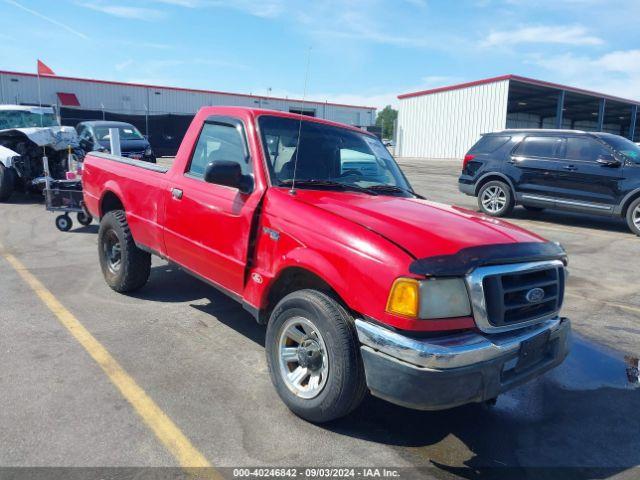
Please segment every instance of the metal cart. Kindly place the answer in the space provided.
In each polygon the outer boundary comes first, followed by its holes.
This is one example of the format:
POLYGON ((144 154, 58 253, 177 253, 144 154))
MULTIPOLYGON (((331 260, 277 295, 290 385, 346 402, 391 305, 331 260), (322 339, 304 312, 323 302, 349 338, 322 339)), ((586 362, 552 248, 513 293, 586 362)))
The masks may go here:
POLYGON ((90 225, 93 219, 84 206, 81 179, 59 180, 55 180, 50 177, 48 161, 46 155, 43 159, 45 175, 45 191, 44 189, 46 210, 54 212, 64 212, 55 218, 55 223, 57 228, 61 231, 68 232, 74 225, 69 213, 77 213, 77 219, 80 224, 84 226, 90 225))

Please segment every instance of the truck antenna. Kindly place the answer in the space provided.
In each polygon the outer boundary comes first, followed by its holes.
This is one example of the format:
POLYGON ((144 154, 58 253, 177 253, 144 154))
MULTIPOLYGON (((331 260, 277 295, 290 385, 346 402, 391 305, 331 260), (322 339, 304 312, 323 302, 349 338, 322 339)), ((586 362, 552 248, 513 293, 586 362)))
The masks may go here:
POLYGON ((294 164, 294 168, 291 188, 289 192, 291 195, 295 195, 295 184, 299 151, 300 144, 301 140, 302 120, 302 116, 304 115, 309 75, 310 63, 311 52, 312 48, 309 47, 307 55, 307 61, 305 75, 305 79, 303 96, 301 109, 300 113, 300 117, 298 135, 295 153, 294 164))

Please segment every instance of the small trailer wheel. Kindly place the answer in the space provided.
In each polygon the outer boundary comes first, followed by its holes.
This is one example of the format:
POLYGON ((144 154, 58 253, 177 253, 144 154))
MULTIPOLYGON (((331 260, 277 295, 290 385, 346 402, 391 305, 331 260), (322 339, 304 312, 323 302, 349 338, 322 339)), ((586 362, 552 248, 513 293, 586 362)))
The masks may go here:
POLYGON ((77 219, 80 224, 84 226, 88 226, 92 223, 93 219, 94 218, 90 215, 84 212, 79 212, 77 215, 77 219))
POLYGON ((56 218, 55 222, 56 226, 60 231, 67 232, 71 229, 73 224, 71 218, 66 214, 64 214, 57 217, 56 218))

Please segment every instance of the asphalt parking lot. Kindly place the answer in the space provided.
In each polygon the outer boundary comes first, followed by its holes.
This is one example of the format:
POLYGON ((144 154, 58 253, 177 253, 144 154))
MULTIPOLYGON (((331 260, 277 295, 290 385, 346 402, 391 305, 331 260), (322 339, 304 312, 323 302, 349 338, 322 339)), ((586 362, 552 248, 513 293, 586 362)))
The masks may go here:
MULTIPOLYGON (((76 227, 69 233, 57 232, 51 215, 36 200, 17 196, 11 204, 0 204, 0 326, 0 467, 122 467, 181 466, 185 451, 168 442, 163 425, 174 425, 187 441, 186 445, 215 467, 274 466, 396 467, 402 474, 441 478, 638 478, 640 461, 640 392, 631 367, 640 355, 640 274, 638 270, 640 239, 627 232, 622 221, 549 212, 534 215, 518 208, 511 220, 567 247, 570 257, 570 275, 564 314, 572 319, 575 333, 571 355, 561 367, 499 398, 496 407, 468 406, 442 412, 416 412, 369 397, 351 417, 318 427, 294 417, 278 399, 268 377, 264 352, 264 332, 238 304, 172 266, 155 259, 149 284, 131 297, 114 293, 104 283, 97 263, 96 226, 76 227), (117 363, 117 367, 100 367, 96 344, 81 342, 85 330, 117 363), (160 410, 146 416, 134 407, 143 395, 160 410), (130 396, 117 382, 130 380, 141 390, 130 396)), ((457 193, 458 165, 450 162, 419 164, 407 161, 403 167, 417 191, 434 200, 475 209, 475 199, 457 193)))

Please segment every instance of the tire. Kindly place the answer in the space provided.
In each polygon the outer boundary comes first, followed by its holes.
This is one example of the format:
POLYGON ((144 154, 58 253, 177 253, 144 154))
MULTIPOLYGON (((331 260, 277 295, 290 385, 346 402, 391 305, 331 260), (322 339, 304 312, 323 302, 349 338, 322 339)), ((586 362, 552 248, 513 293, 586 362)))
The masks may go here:
POLYGON ((113 290, 122 293, 132 292, 144 286, 149 278, 151 263, 151 255, 136 246, 127 222, 125 214, 122 210, 115 210, 107 213, 101 220, 98 238, 98 249, 100 265, 106 282, 113 290))
POLYGON ((328 422, 347 415, 361 403, 367 391, 363 365, 353 319, 339 303, 324 293, 314 290, 305 289, 294 292, 286 296, 277 304, 270 317, 266 335, 266 354, 271 380, 282 400, 292 412, 304 419, 316 423, 328 422), (298 383, 287 378, 287 372, 291 373, 306 368, 306 374, 300 376, 298 383), (281 352, 283 347, 288 348, 291 361, 287 362, 281 352), (289 333, 296 330, 299 341, 295 342, 289 333), (312 379, 315 375, 318 379, 315 384, 312 379))
POLYGON ((63 232, 67 232, 71 230, 73 223, 71 219, 67 214, 62 214, 64 215, 59 215, 55 220, 55 224, 58 229, 63 232))
POLYGON ((0 163, 0 201, 4 202, 5 201, 9 200, 13 193, 15 188, 16 174, 14 169, 5 167, 4 165, 0 163))
POLYGON ((632 232, 639 236, 640 236, 640 197, 632 202, 627 211, 626 219, 629 227, 632 232))
POLYGON ((542 207, 538 207, 523 205, 524 208, 528 211, 537 213, 541 212, 545 210, 546 209, 542 207))
POLYGON ((92 223, 93 219, 94 218, 90 215, 84 212, 79 212, 77 215, 77 219, 80 224, 84 226, 88 226, 92 223))
POLYGON ((486 214, 495 217, 502 217, 508 215, 513 210, 515 203, 511 189, 509 185, 500 181, 490 181, 482 186, 478 194, 478 205, 481 211, 486 214))

